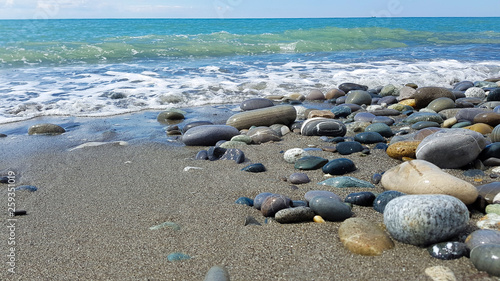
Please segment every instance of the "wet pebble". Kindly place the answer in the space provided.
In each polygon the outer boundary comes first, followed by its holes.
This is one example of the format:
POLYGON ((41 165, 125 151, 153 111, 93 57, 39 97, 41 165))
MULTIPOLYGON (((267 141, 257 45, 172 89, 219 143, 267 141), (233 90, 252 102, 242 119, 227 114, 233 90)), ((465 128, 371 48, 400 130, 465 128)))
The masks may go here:
POLYGON ((348 142, 342 142, 337 144, 336 149, 341 155, 348 155, 353 153, 360 152, 363 150, 363 146, 359 142, 355 141, 352 141, 348 142))
POLYGON ((347 131, 346 126, 341 122, 337 120, 327 118, 318 117, 306 120, 302 125, 301 130, 301 134, 304 136, 332 136, 330 137, 344 136, 347 131))
POLYGON ((356 170, 356 167, 353 161, 349 159, 345 158, 338 158, 332 160, 328 162, 322 167, 322 171, 326 174, 335 175, 342 175, 356 170))
POLYGON ((325 185, 340 188, 350 188, 354 187, 363 188, 374 188, 375 186, 369 182, 352 177, 346 176, 342 176, 338 177, 330 178, 329 179, 322 181, 317 184, 321 185, 325 185))
POLYGON ((344 202, 351 203, 355 205, 364 206, 373 206, 373 203, 376 197, 374 193, 370 192, 359 192, 355 193, 351 193, 345 197, 344 202))
POLYGON ((30 135, 58 135, 66 132, 66 130, 60 126, 54 124, 44 123, 42 124, 37 124, 30 127, 29 126, 28 133, 30 135))
POLYGON ((440 124, 436 123, 438 122, 428 121, 420 121, 410 125, 411 129, 418 130, 431 127, 440 127, 440 124))
POLYGON ((295 108, 291 105, 279 105, 247 111, 238 113, 232 116, 226 121, 226 125, 233 126, 239 130, 243 129, 247 129, 253 126, 270 126, 274 124, 280 124, 289 125, 293 123, 297 117, 297 113, 295 108))
POLYGON ((490 204, 494 202, 494 198, 499 194, 500 194, 500 182, 497 181, 482 185, 476 187, 479 195, 485 199, 488 204, 490 204))
POLYGON ((404 196, 405 194, 401 192, 397 191, 385 191, 381 193, 374 199, 373 203, 373 207, 376 211, 383 214, 387 204, 394 199, 401 196, 404 196))
POLYGON ((371 144, 376 143, 383 142, 387 141, 385 139, 380 133, 376 132, 363 132, 355 135, 354 140, 364 144, 371 144))
POLYGON ((306 156, 297 160, 294 165, 295 169, 306 170, 314 170, 319 169, 323 167, 328 163, 328 159, 316 156, 306 156))
POLYGON ((473 249, 470 254, 470 260, 479 271, 485 271, 489 274, 495 276, 500 277, 500 245, 482 245, 473 249))
POLYGON ((274 141, 280 141, 281 139, 280 135, 275 131, 268 127, 265 127, 261 126, 259 127, 254 127, 249 130, 246 135, 250 137, 251 138, 253 143, 259 144, 274 141))
POLYGON ((255 164, 251 164, 241 169, 243 171, 255 173, 265 172, 266 170, 265 166, 261 163, 253 163, 255 164))
POLYGON ((457 259, 466 256, 468 256, 469 252, 465 243, 457 242, 442 242, 433 245, 427 248, 428 251, 431 256, 438 259, 447 260, 457 259))
POLYGON ((378 184, 380 181, 382 177, 382 175, 378 173, 374 173, 371 178, 371 180, 370 178, 371 183, 376 184, 378 184))
POLYGON ((234 202, 237 204, 245 205, 249 206, 253 206, 254 203, 252 199, 247 197, 240 197, 234 202))
POLYGON ((274 106, 274 102, 269 99, 265 98, 251 98, 253 99, 248 99, 242 102, 240 105, 241 110, 246 111, 252 110, 269 107, 274 106))
POLYGON ((392 137, 394 134, 390 127, 387 124, 383 123, 374 123, 365 128, 365 132, 374 132, 378 133, 384 137, 392 137))
POLYGON ((211 146, 215 145, 218 141, 223 140, 229 140, 233 137, 241 133, 235 128, 230 126, 224 125, 203 125, 201 126, 197 126, 190 129, 182 136, 182 140, 186 146, 211 146))

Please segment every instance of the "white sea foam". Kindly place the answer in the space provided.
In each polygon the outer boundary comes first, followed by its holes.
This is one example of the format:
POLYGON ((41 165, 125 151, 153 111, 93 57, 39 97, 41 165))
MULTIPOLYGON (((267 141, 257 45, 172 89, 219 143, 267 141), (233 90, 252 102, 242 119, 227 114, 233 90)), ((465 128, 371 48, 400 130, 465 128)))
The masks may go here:
POLYGON ((339 63, 325 60, 283 61, 276 62, 255 60, 215 62, 208 65, 196 66, 184 66, 180 64, 145 65, 141 64, 101 65, 48 68, 21 68, 14 71, 0 70, 0 124, 38 116, 53 115, 88 116, 106 116, 149 109, 161 110, 173 107, 189 107, 216 104, 238 103, 246 99, 270 94, 285 95, 295 92, 306 94, 312 89, 326 91, 345 82, 359 83, 372 87, 389 84, 400 85, 411 82, 421 86, 435 86, 450 87, 456 82, 465 80, 476 81, 500 75, 500 61, 463 62, 454 60, 421 61, 411 62, 392 60, 358 63, 339 63))

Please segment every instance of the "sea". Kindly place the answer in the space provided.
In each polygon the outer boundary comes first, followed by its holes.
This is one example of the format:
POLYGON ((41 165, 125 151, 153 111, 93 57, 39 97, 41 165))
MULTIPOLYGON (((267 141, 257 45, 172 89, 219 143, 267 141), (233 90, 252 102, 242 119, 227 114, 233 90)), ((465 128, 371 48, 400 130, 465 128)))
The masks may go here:
POLYGON ((500 76, 500 18, 386 18, 231 19, 78 19, 0 20, 0 124, 46 116, 103 117, 143 111, 198 107, 239 103, 246 99, 271 95, 306 94, 314 88, 325 92, 345 82, 357 83, 373 87, 390 84, 401 85, 411 82, 421 86, 451 87, 456 82, 465 80, 474 81, 500 76))

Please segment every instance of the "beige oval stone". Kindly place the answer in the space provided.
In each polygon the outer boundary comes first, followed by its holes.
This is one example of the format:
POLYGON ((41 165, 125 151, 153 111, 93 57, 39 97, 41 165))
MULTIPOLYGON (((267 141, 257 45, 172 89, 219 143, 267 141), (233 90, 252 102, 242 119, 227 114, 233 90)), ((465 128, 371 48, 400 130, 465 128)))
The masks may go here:
POLYGON ((443 122, 442 127, 445 128, 450 128, 458 122, 457 118, 453 117, 447 119, 443 122))
POLYGON ((451 175, 445 172, 435 165, 424 160, 412 160, 401 164, 390 169, 383 174, 381 181, 382 186, 387 190, 394 190, 409 194, 443 194, 453 196, 457 198, 466 204, 472 204, 476 199, 478 195, 478 191, 474 185, 451 175))
POLYGON ((345 96, 345 92, 339 89, 335 88, 334 88, 330 90, 325 94, 325 98, 329 100, 330 99, 339 98, 337 97, 345 96))
POLYGON ((399 101, 399 104, 406 105, 410 106, 415 107, 416 104, 415 99, 407 99, 399 101))
POLYGON ((331 119, 335 118, 335 114, 328 110, 311 110, 308 114, 308 115, 307 119, 310 119, 316 117, 330 118, 331 119))
POLYGON ((294 122, 297 116, 296 110, 293 106, 289 105, 279 105, 270 107, 237 113, 229 118, 226 123, 227 125, 232 126, 238 129, 238 130, 250 128, 252 126, 270 126, 274 124, 281 124, 288 125, 294 122))
POLYGON ((389 157, 400 160, 404 157, 407 157, 415 159, 416 157, 416 150, 421 141, 419 140, 416 140, 412 141, 402 141, 392 144, 388 147, 386 151, 389 157))
POLYGON ((350 218, 341 223, 339 230, 339 237, 344 246, 351 252, 362 255, 371 256, 381 255, 383 251, 388 250, 394 247, 394 244, 387 233, 377 225, 370 221, 363 218, 350 218))

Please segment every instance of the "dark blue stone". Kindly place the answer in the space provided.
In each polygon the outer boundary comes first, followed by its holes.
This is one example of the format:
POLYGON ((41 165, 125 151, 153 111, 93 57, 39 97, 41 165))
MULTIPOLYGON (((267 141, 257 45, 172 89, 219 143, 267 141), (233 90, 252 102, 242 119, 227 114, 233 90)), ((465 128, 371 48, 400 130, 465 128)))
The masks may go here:
POLYGON ((395 122, 396 121, 392 118, 385 116, 376 116, 372 121, 373 124, 377 123, 381 123, 385 124, 389 126, 393 125, 395 122))
POLYGON ((208 152, 206 150, 202 150, 198 152, 195 157, 195 160, 208 160, 208 152))
POLYGON ((9 178, 7 176, 4 176, 0 177, 0 183, 6 184, 7 183, 8 183, 9 178))
POLYGON ((335 117, 342 118, 344 118, 351 114, 351 109, 347 106, 339 105, 341 106, 336 106, 331 109, 331 111, 334 115, 335 113, 335 117))
POLYGON ((469 177, 480 177, 485 176, 485 174, 482 170, 478 169, 471 169, 464 172, 463 173, 464 176, 469 177))
POLYGON ((397 103, 397 98, 394 96, 387 96, 380 98, 377 102, 378 105, 382 105, 380 104, 384 103, 388 105, 392 104, 397 103))
POLYGON ((306 156, 297 160, 294 165, 295 169, 306 170, 315 170, 320 168, 324 166, 328 161, 328 159, 316 156, 306 156))
POLYGON ((500 142, 496 142, 486 146, 479 155, 478 158, 479 159, 483 161, 489 158, 500 158, 500 142))
POLYGON ((249 206, 253 206, 254 202, 253 200, 247 197, 242 197, 238 198, 235 202, 236 204, 240 204, 249 206))
POLYGON ((356 167, 354 163, 349 159, 345 158, 337 158, 339 159, 334 159, 330 161, 323 166, 322 170, 325 174, 336 175, 342 175, 356 170, 356 167))
POLYGON ((339 97, 335 100, 336 104, 344 104, 347 98, 347 96, 342 96, 340 97, 339 97))
POLYGON ((360 90, 367 91, 368 89, 368 87, 367 86, 354 83, 352 83, 346 82, 348 83, 344 83, 340 84, 338 88, 343 91, 347 94, 349 91, 354 90, 360 90))
POLYGON ((377 143, 374 147, 374 149, 380 149, 385 151, 386 149, 387 151, 388 145, 384 143, 377 143))
POLYGON ((469 252, 465 243, 457 242, 443 242, 431 246, 427 248, 428 251, 432 257, 444 260, 448 260, 457 259, 466 256, 468 256, 469 252))
POLYGON ((383 213, 387 204, 388 203, 395 198, 405 195, 406 194, 396 191, 385 191, 377 196, 374 201, 373 204, 373 208, 377 211, 381 213, 383 213))
POLYGON ((221 147, 215 146, 213 146, 208 149, 208 160, 213 161, 220 159, 223 156, 227 149, 221 147))
POLYGON ((353 153, 360 152, 363 150, 363 146, 358 142, 356 141, 352 141, 354 142, 342 142, 337 144, 336 148, 338 152, 342 155, 348 155, 353 153))
POLYGON ((364 133, 359 133, 355 135, 354 139, 359 142, 362 143, 367 144, 371 144, 375 143, 384 142, 386 141, 384 137, 380 134, 376 132, 362 132, 364 133))
POLYGON ((245 160, 245 156, 242 150, 235 148, 229 148, 231 149, 227 149, 225 153, 221 156, 220 160, 233 160, 237 163, 239 164, 244 162, 245 160))
POLYGON ((374 193, 370 192, 359 192, 355 193, 352 193, 346 196, 346 197, 344 201, 355 205, 366 206, 372 206, 374 201, 376 197, 374 193))
POLYGON ((37 191, 37 187, 29 185, 24 185, 20 186, 16 188, 15 187, 15 191, 26 191, 33 192, 37 191))
POLYGON ((243 168, 242 167, 242 171, 245 171, 254 173, 265 172, 266 170, 265 166, 261 163, 254 163, 256 164, 251 164, 243 168))
POLYGON ((465 91, 469 88, 474 87, 474 83, 470 81, 462 81, 458 83, 453 87, 454 92, 455 91, 465 91))
POLYGON ((265 192, 263 193, 261 193, 256 196, 253 201, 254 205, 253 205, 256 209, 260 210, 261 206, 264 201, 268 196, 273 195, 273 193, 265 192))
MULTIPOLYGON (((394 134, 389 126, 390 125, 388 125, 384 123, 374 123, 365 128, 365 132, 376 132, 383 136, 384 137, 392 137, 394 134)), ((393 120, 390 118, 389 118, 389 119, 393 120)))
POLYGON ((350 207, 340 200, 333 198, 325 197, 321 196, 317 196, 312 199, 309 203, 310 207, 317 215, 321 216, 324 220, 331 221, 342 221, 352 216, 352 212, 350 207))
POLYGON ((500 88, 497 88, 497 89, 490 91, 488 95, 487 96, 487 101, 500 101, 500 88))
POLYGON ((240 104, 240 108, 244 111, 252 110, 269 107, 274 106, 274 102, 270 100, 265 98, 253 98, 244 101, 240 104))
POLYGON ((382 177, 382 175, 378 173, 374 173, 371 178, 371 182, 374 184, 378 184, 380 181, 382 177))

